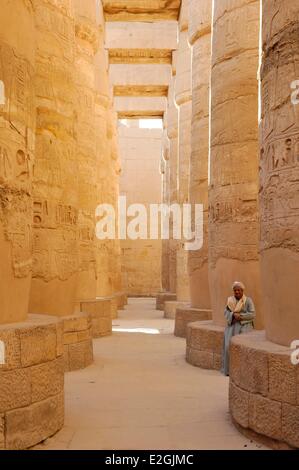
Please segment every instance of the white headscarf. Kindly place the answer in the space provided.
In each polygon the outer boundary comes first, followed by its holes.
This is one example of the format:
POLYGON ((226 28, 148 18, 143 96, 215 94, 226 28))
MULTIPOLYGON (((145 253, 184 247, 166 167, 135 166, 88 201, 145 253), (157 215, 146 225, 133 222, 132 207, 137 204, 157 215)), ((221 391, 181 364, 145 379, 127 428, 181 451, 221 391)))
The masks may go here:
POLYGON ((245 290, 245 286, 242 282, 238 281, 235 281, 232 286, 233 291, 236 288, 240 288, 244 291, 245 290))

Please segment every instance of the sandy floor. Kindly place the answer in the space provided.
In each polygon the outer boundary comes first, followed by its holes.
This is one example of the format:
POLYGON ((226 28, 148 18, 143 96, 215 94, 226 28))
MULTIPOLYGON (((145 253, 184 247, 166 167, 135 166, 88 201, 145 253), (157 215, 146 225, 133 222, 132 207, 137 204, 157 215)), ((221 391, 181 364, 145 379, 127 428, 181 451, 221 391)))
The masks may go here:
POLYGON ((121 312, 118 319, 114 321, 114 333, 112 337, 105 338, 94 341, 95 364, 83 371, 66 374, 66 412, 65 427, 55 436, 38 447, 38 449, 102 449, 106 450, 145 449, 201 449, 254 449, 262 447, 239 434, 230 421, 227 402, 228 380, 218 372, 201 370, 185 363, 185 340, 173 336, 173 321, 163 319, 163 312, 155 311, 155 303, 153 299, 131 299, 125 311, 121 312))

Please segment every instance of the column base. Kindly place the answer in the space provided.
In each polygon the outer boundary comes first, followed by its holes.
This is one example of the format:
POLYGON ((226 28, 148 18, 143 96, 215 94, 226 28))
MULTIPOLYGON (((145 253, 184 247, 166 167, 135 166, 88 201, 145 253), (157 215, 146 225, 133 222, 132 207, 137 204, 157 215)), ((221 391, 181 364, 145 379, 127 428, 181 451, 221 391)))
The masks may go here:
POLYGON ((200 309, 189 307, 183 308, 176 308, 175 324, 175 328, 174 335, 178 337, 186 338, 187 334, 187 326, 189 323, 201 321, 207 321, 212 319, 212 311, 205 309, 200 309))
POLYGON ((221 365, 223 342, 224 332, 225 328, 214 324, 212 321, 204 321, 202 322, 197 322, 188 324, 187 329, 186 359, 188 363, 200 368, 214 370, 221 370, 221 365))
POLYGON ((177 308, 186 308, 190 306, 190 304, 186 302, 172 301, 165 301, 164 306, 164 318, 171 319, 175 319, 176 313, 177 308))
POLYGON ((65 372, 70 372, 86 368, 93 363, 92 325, 90 315, 84 313, 80 313, 66 317, 62 317, 63 323, 64 364, 65 372))
POLYGON ((93 300, 81 302, 80 307, 81 311, 91 316, 91 333, 93 338, 97 338, 105 336, 108 336, 112 334, 112 309, 115 307, 112 301, 103 299, 104 300, 93 300))
POLYGON ((4 354, 1 358, 0 373, 0 449, 13 450, 23 450, 38 444, 53 435, 64 426, 64 373, 63 350, 63 322, 56 317, 40 315, 29 315, 27 321, 20 323, 0 325, 0 340, 3 344, 4 354))
POLYGON ((234 423, 238 425, 238 429, 245 433, 253 432, 255 437, 273 448, 299 448, 299 367, 291 363, 291 355, 293 351, 286 347, 278 345, 267 340, 264 332, 255 332, 234 337, 231 342, 230 351, 230 383, 229 400, 230 410, 234 423))
POLYGON ((116 298, 117 296, 117 304, 118 310, 124 310, 126 305, 127 305, 128 301, 127 300, 127 295, 123 292, 120 292, 115 294, 116 298))
POLYGON ((166 301, 176 301, 177 297, 175 293, 165 292, 160 292, 162 293, 158 293, 156 297, 156 310, 164 311, 164 306, 166 301))

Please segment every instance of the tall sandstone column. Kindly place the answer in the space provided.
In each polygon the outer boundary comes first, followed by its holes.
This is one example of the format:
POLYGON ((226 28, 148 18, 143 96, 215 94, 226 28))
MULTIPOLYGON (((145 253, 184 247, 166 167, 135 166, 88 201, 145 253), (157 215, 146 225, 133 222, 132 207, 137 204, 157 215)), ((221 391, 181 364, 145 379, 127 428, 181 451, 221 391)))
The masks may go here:
MULTIPOLYGON (((100 9, 98 17, 98 21, 100 32, 99 49, 95 57, 96 74, 95 79, 96 101, 96 136, 97 174, 97 205, 102 204, 110 204, 116 208, 116 202, 118 194, 118 176, 119 168, 117 142, 116 115, 113 111, 109 84, 108 71, 108 58, 107 53, 104 48, 105 32, 105 24, 102 7, 100 9)), ((121 283, 120 250, 118 240, 100 240, 96 239, 97 299, 101 301, 102 306, 101 310, 105 316, 109 310, 111 318, 117 317, 117 307, 123 307, 125 300, 124 296, 121 292, 121 283), (116 290, 119 295, 115 296, 116 290)), ((99 323, 104 323, 104 320, 99 323)))
MULTIPOLYGON (((162 180, 162 203, 168 205, 169 205, 169 140, 167 134, 167 122, 164 118, 164 126, 162 147, 161 158, 161 162, 160 169, 162 180)), ((169 240, 162 240, 162 292, 167 292, 168 294, 170 289, 169 284, 169 240)))
POLYGON ((0 18, 0 260, 0 290, 1 304, 0 323, 11 323, 24 320, 27 316, 31 281, 32 255, 32 174, 34 160, 35 118, 34 85, 35 59, 35 43, 34 20, 32 5, 24 0, 2 2, 0 18))
MULTIPOLYGON (((192 115, 191 76, 191 50, 188 41, 188 0, 183 0, 179 20, 179 40, 177 56, 176 77, 174 91, 174 95, 175 103, 178 109, 178 133, 177 176, 177 185, 176 200, 174 202, 179 204, 182 209, 184 203, 188 203, 189 197, 189 184, 190 168, 191 146, 191 119, 192 115)), ((164 310, 166 318, 175 318, 176 314, 176 308, 186 306, 190 298, 189 280, 188 271, 188 253, 184 248, 184 243, 176 240, 174 244, 176 261, 176 301, 165 302, 165 306, 164 310)))
MULTIPOLYGON (((66 0, 62 3, 54 0, 34 0, 36 29, 37 33, 36 62, 36 101, 37 109, 36 144, 36 154, 33 181, 33 234, 33 274, 29 306, 30 312, 48 315, 55 315, 63 318, 65 371, 80 369, 90 364, 93 360, 91 330, 91 323, 88 315, 75 312, 76 293, 78 282, 79 258, 78 244, 79 236, 78 211, 80 202, 82 210, 82 191, 79 195, 78 181, 82 190, 80 159, 85 135, 77 142, 77 126, 83 134, 83 122, 87 111, 83 105, 81 109, 83 115, 77 120, 76 115, 79 104, 87 98, 86 89, 82 84, 85 62, 79 67, 75 67, 75 58, 78 59, 76 45, 73 0, 66 0), (79 91, 79 82, 82 87, 79 91)), ((79 34, 77 24, 77 39, 79 34)))
POLYGON ((253 432, 271 447, 278 448, 290 447, 299 449, 299 415, 297 355, 295 349, 290 349, 291 341, 299 339, 298 301, 299 241, 299 112, 297 79, 299 79, 299 3, 291 0, 263 0, 262 42, 263 50, 261 73, 261 162, 260 193, 261 245, 262 308, 265 315, 266 332, 257 332, 233 338, 231 345, 230 388, 230 412, 239 429, 253 432))
POLYGON ((70 1, 66 1, 63 8, 54 0, 35 0, 35 11, 37 34, 37 75, 36 88, 37 110, 36 155, 34 174, 34 237, 33 252, 34 260, 30 307, 30 311, 34 312, 64 316, 73 314, 77 282, 78 262, 78 163, 75 139, 75 98, 75 77, 76 71, 74 62, 75 42, 74 20, 70 1))
MULTIPOLYGON (((169 201, 171 205, 177 202, 177 178, 178 156, 178 110, 175 103, 175 87, 177 68, 177 57, 178 53, 176 50, 172 55, 172 78, 168 94, 167 121, 167 133, 169 141, 169 201)), ((177 241, 172 238, 172 230, 173 226, 171 224, 170 231, 169 252, 169 285, 170 293, 176 294, 176 261, 177 241)))
POLYGON ((211 20, 212 4, 210 0, 189 0, 189 42, 192 47, 192 116, 191 139, 190 171, 189 186, 189 201, 192 205, 201 203, 204 207, 204 246, 199 250, 188 252, 188 263, 191 307, 178 308, 176 312, 175 335, 185 337, 188 323, 211 319, 211 308, 208 275, 208 169, 209 147, 209 95, 211 60, 211 20))
POLYGON ((96 179, 97 165, 96 157, 95 120, 95 56, 98 46, 98 32, 96 20, 96 0, 73 0, 75 21, 75 61, 76 73, 74 77, 77 98, 75 102, 76 134, 76 150, 78 162, 78 211, 79 251, 79 269, 76 299, 80 301, 96 299, 96 270, 95 241, 95 213, 97 193, 96 179))
POLYGON ((258 170, 259 166, 258 137, 258 86, 257 75, 259 64, 259 48, 260 2, 249 0, 214 0, 213 36, 212 41, 211 97, 210 164, 209 215, 209 276, 213 322, 204 326, 191 327, 188 343, 190 362, 206 368, 220 368, 225 319, 223 314, 226 301, 231 292, 232 283, 236 280, 243 281, 246 287, 246 293, 252 297, 256 306, 257 314, 256 327, 262 327, 260 271, 258 249, 259 228, 258 223, 258 170), (196 336, 201 336, 202 340, 196 342, 196 336), (195 349, 199 350, 199 354, 191 353, 195 349))
POLYGON ((190 0, 189 9, 190 24, 189 31, 189 41, 192 46, 192 116, 190 178, 189 199, 191 204, 204 204, 204 246, 199 250, 189 252, 189 265, 190 285, 191 307, 210 309, 211 305, 208 278, 208 170, 209 148, 209 100, 211 57, 211 26, 212 2, 208 0, 190 0))
MULTIPOLYGON (((175 103, 175 98, 174 94, 176 74, 177 51, 173 51, 172 56, 172 77, 168 91, 167 102, 167 118, 165 123, 164 152, 165 172, 163 176, 165 185, 165 192, 167 196, 163 197, 163 202, 171 205, 177 203, 177 186, 178 142, 178 110, 175 103)), ((177 264, 176 257, 178 241, 173 238, 173 219, 170 215, 169 232, 170 235, 169 240, 163 241, 162 249, 167 245, 167 252, 163 252, 162 266, 163 272, 167 272, 163 275, 167 280, 167 292, 162 284, 163 292, 157 295, 156 308, 159 310, 165 310, 165 302, 171 302, 171 310, 173 310, 173 302, 176 302, 176 274, 177 264)))
MULTIPOLYGON (((190 167, 191 145, 191 118, 192 114, 191 77, 191 50, 188 41, 188 1, 183 1, 181 11, 179 22, 179 43, 177 69, 175 87, 175 101, 179 111, 178 157, 178 165, 177 169, 178 181, 178 185, 177 202, 181 205, 188 202, 189 198, 189 181, 190 167)), ((188 271, 187 267, 188 261, 188 253, 184 248, 182 243, 178 246, 177 255, 177 288, 176 286, 177 300, 180 302, 188 302, 190 297, 188 271)))
POLYGON ((3 0, 1 4, 0 23, 0 260, 0 292, 1 298, 0 321, 0 450, 19 450, 33 446, 51 436, 64 425, 64 381, 62 331, 62 324, 54 317, 34 315, 28 315, 28 310, 32 265, 32 172, 35 154, 35 124, 36 120, 35 99, 35 48, 36 42, 33 3, 26 0, 3 0))
POLYGON ((263 297, 263 311, 265 315, 267 336, 271 341, 288 346, 295 339, 299 339, 298 290, 299 252, 299 108, 295 87, 298 91, 299 69, 299 2, 263 1, 263 40, 262 87, 261 158, 261 254, 263 297))

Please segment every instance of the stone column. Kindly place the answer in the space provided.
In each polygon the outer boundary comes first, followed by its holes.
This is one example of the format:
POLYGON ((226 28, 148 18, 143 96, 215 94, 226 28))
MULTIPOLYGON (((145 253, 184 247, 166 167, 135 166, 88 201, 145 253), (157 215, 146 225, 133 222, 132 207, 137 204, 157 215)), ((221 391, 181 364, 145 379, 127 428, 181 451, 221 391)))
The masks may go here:
MULTIPOLYGON (((102 8, 99 4, 98 23, 100 32, 99 49, 95 57, 96 127, 97 183, 97 204, 112 204, 115 208, 118 191, 118 174, 119 168, 117 150, 116 119, 112 106, 108 74, 108 54, 104 48, 105 38, 105 23, 102 8)), ((94 322, 94 335, 101 336, 112 332, 112 324, 111 319, 117 317, 117 307, 122 308, 126 301, 125 295, 121 290, 119 240, 100 240, 96 239, 96 260, 97 282, 96 292, 97 298, 98 319, 93 312, 94 322)))
MULTIPOLYGON (((108 112, 108 139, 109 157, 110 157, 108 165, 111 184, 108 189, 108 195, 115 210, 116 218, 118 218, 119 179, 121 170, 120 165, 118 138, 118 116, 114 108, 112 89, 110 89, 110 102, 108 112)), ((127 301, 127 296, 122 287, 121 270, 121 256, 120 241, 116 235, 115 240, 111 240, 109 244, 109 270, 111 282, 110 293, 113 299, 116 299, 116 304, 119 309, 123 309, 127 301)), ((117 316, 117 310, 116 308, 115 317, 117 316)), ((118 227, 117 220, 116 221, 116 228, 118 227)))
POLYGON ((261 256, 263 299, 262 307, 265 318, 268 340, 288 346, 295 339, 299 339, 299 320, 298 309, 299 227, 298 179, 299 171, 299 105, 298 101, 299 59, 299 5, 295 2, 264 1, 263 34, 262 93, 261 149, 261 256))
MULTIPOLYGON (((174 90, 176 71, 177 50, 172 53, 172 79, 168 91, 167 108, 166 133, 168 161, 166 162, 167 166, 167 185, 168 183, 167 198, 168 204, 176 203, 177 197, 177 168, 178 146, 178 111, 174 99, 174 90)), ((164 311, 165 302, 172 302, 176 301, 176 263, 177 241, 173 237, 173 221, 171 216, 170 218, 170 237, 167 244, 168 248, 167 258, 164 262, 167 264, 168 276, 168 291, 158 294, 157 296, 156 309, 164 311)))
POLYGON ((25 0, 7 0, 1 3, 0 26, 0 259, 0 294, 1 298, 0 325, 0 449, 15 450, 24 449, 35 445, 51 436, 64 425, 64 381, 62 332, 62 323, 54 317, 35 315, 27 315, 28 311, 32 264, 32 172, 35 154, 35 125, 36 121, 35 98, 35 50, 36 42, 33 4, 25 0))
POLYGON ((34 161, 35 119, 34 84, 35 56, 34 52, 35 44, 34 19, 32 9, 24 0, 18 0, 14 6, 11 0, 1 6, 0 27, 0 52, 1 56, 0 69, 0 208, 0 290, 1 304, 0 323, 11 323, 24 320, 27 316, 31 278, 32 260, 32 173, 34 161), (28 35, 28 41, 23 40, 28 35))
POLYGON ((76 46, 73 1, 69 0, 64 2, 64 9, 54 0, 34 0, 37 37, 36 60, 36 105, 37 115, 36 138, 36 153, 33 182, 33 234, 33 264, 32 283, 29 308, 30 312, 62 317, 64 322, 64 344, 65 370, 78 369, 90 364, 93 360, 90 318, 85 314, 75 314, 75 306, 78 277, 78 238, 79 178, 79 159, 76 138, 76 118, 77 102, 82 103, 83 90, 78 91, 76 84, 80 80, 79 74, 83 73, 84 64, 80 67, 75 67, 76 46))
POLYGON ((33 191, 34 195, 34 215, 33 274, 30 304, 30 312, 34 312, 63 316, 73 314, 78 270, 78 162, 75 147, 75 85, 74 81, 76 72, 74 61, 75 37, 74 20, 70 1, 65 2, 67 7, 61 10, 55 1, 36 0, 35 14, 37 31, 37 49, 36 53, 37 65, 36 94, 37 118, 36 145, 36 154, 33 191))
POLYGON ((176 313, 175 336, 186 337, 187 323, 211 319, 211 308, 208 275, 208 169, 209 147, 209 99, 211 56, 211 20, 212 4, 210 0, 189 0, 189 42, 192 47, 192 118, 191 141, 190 173, 189 188, 189 201, 192 205, 197 204, 204 204, 204 245, 200 250, 188 252, 188 261, 190 288, 191 307, 178 308, 176 313))
MULTIPOLYGON (((162 203, 168 205, 169 205, 169 144, 169 140, 167 134, 167 121, 164 117, 164 127, 162 147, 161 160, 160 170, 162 179, 162 203)), ((169 293, 169 240, 162 240, 162 292, 169 293)))
MULTIPOLYGON (((178 110, 175 103, 175 89, 177 58, 177 50, 172 55, 172 78, 169 90, 168 97, 167 120, 167 132, 169 140, 169 200, 170 204, 176 203, 177 199, 177 175, 178 153, 178 110)), ((177 241, 173 239, 172 234, 173 227, 171 224, 170 231, 169 252, 169 285, 170 293, 175 294, 176 292, 176 261, 177 241)))
POLYGON ((192 126, 191 149, 190 178, 189 199, 191 204, 204 204, 204 244, 201 250, 189 252, 189 265, 190 285, 191 307, 210 309, 211 305, 208 278, 208 170, 209 148, 209 100, 211 57, 211 26, 212 2, 208 0, 190 0, 189 7, 190 26, 189 31, 189 41, 192 46, 192 126))
POLYGON ((74 77, 76 97, 75 103, 76 131, 76 149, 78 164, 78 220, 79 242, 79 269, 76 296, 76 301, 96 300, 96 270, 95 247, 95 232, 96 184, 96 174, 97 170, 95 128, 95 55, 97 51, 99 39, 96 20, 96 0, 73 0, 75 21, 75 63, 76 73, 74 77))
MULTIPOLYGON (((178 127, 178 147, 177 170, 177 198, 176 202, 181 205, 188 202, 189 198, 189 181, 190 167, 191 145, 191 125, 192 107, 191 84, 191 50, 188 41, 188 1, 183 0, 181 10, 179 22, 179 40, 175 86, 175 102, 178 109, 179 122, 178 127)), ((178 243, 176 253, 176 288, 177 302, 165 303, 165 316, 175 318, 176 307, 188 305, 190 295, 188 269, 188 253, 184 248, 184 243, 178 243)))
POLYGON ((243 281, 246 287, 246 293, 253 298, 257 311, 256 327, 262 327, 259 256, 258 251, 258 124, 258 88, 257 75, 259 63, 259 22, 260 1, 242 0, 236 5, 232 0, 214 0, 211 85, 210 178, 209 207, 209 273, 213 322, 190 332, 188 347, 190 361, 207 368, 220 368, 220 363, 225 322, 223 314, 227 298, 231 293, 231 287, 234 280, 243 281), (202 335, 202 341, 195 341, 196 335, 202 335), (198 351, 193 352, 195 344, 198 351), (205 344, 209 344, 208 352, 205 344))
POLYGON ((299 2, 277 0, 268 0, 263 2, 263 50, 261 74, 261 160, 260 195, 261 245, 262 309, 265 316, 266 332, 256 332, 233 339, 231 347, 230 398, 230 410, 234 421, 239 429, 246 433, 251 432, 257 439, 261 437, 270 446, 276 448, 299 448, 299 411, 298 388, 298 354, 290 347, 292 340, 299 340, 298 301, 299 235, 299 207, 298 200, 299 184, 299 101, 298 96, 299 62, 299 2), (242 363, 250 366, 242 367, 242 363))
MULTIPOLYGON (((158 293, 156 300, 156 309, 164 311, 165 301, 176 301, 176 296, 175 292, 176 286, 176 282, 174 279, 176 271, 173 272, 174 265, 173 260, 173 253, 175 240, 172 239, 171 230, 170 231, 170 239, 166 240, 162 240, 162 292, 158 293), (173 291, 171 291, 171 288, 174 284, 173 291)), ((161 164, 162 186, 162 203, 169 206, 171 199, 171 184, 175 183, 171 179, 172 165, 170 151, 172 145, 168 136, 169 126, 171 120, 168 112, 172 112, 172 106, 174 106, 173 95, 173 90, 169 88, 167 115, 164 118, 164 130, 162 146, 161 164)), ((173 110, 177 115, 176 107, 173 110)), ((174 158, 177 159, 177 153, 174 158)))
POLYGON ((96 133, 101 133, 101 129, 106 130, 106 124, 101 122, 97 128, 96 111, 96 66, 100 66, 98 73, 106 74, 106 67, 101 64, 97 64, 95 59, 99 46, 103 44, 104 22, 99 27, 95 0, 88 0, 84 3, 80 0, 73 0, 74 6, 76 41, 75 64, 78 71, 75 77, 76 92, 79 99, 75 102, 76 122, 76 135, 78 167, 80 177, 78 181, 78 206, 79 212, 78 219, 79 241, 79 268, 76 299, 80 306, 80 310, 91 315, 92 321, 92 337, 97 337, 112 333, 112 324, 109 303, 96 300, 97 294, 97 266, 96 259, 97 241, 95 233, 95 211, 98 201, 97 169, 98 165, 97 156, 97 144, 96 133))

